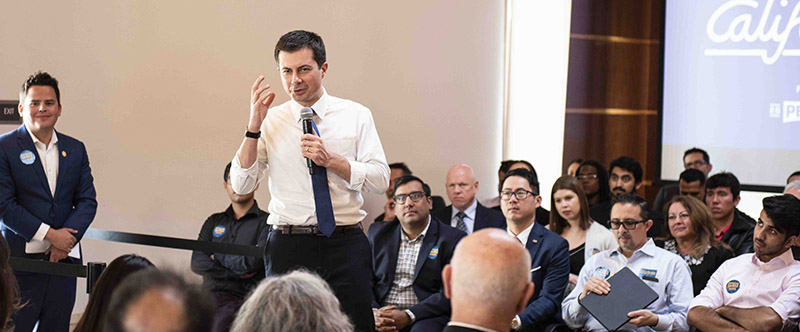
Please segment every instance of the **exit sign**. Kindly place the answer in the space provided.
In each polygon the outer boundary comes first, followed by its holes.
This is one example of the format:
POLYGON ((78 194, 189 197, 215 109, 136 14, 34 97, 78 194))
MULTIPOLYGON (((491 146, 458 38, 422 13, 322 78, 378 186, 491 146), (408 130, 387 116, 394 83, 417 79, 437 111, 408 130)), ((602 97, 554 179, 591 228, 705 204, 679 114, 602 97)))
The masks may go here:
POLYGON ((0 109, 3 111, 0 114, 0 124, 21 124, 22 122, 18 112, 18 102, 9 100, 0 100, 0 109))

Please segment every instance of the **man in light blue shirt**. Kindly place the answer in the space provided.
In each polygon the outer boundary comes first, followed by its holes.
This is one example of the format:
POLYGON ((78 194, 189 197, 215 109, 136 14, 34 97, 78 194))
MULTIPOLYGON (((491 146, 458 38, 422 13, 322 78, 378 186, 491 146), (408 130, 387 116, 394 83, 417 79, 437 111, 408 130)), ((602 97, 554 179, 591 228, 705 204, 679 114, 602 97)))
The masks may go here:
POLYGON ((693 291, 690 270, 687 264, 678 256, 655 246, 653 240, 647 237, 647 232, 654 222, 647 218, 649 209, 644 199, 632 193, 618 196, 614 200, 611 212, 610 225, 619 245, 618 250, 608 250, 592 256, 581 269, 576 287, 562 302, 562 316, 568 326, 575 329, 582 328, 589 331, 607 330, 578 303, 590 292, 608 295, 611 285, 605 280, 625 266, 636 274, 658 294, 658 299, 644 309, 631 312, 627 315, 632 319, 619 330, 630 331, 689 331, 686 319, 689 305, 692 299, 693 291))

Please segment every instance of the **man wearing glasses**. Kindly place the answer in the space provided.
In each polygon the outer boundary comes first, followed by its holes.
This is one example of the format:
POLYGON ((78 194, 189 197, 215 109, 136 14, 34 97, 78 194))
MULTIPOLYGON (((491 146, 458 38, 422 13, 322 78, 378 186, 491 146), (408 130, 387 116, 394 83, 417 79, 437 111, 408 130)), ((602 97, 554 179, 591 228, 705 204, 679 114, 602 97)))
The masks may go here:
POLYGON ((412 175, 400 177, 396 182, 393 193, 396 221, 380 221, 373 223, 369 229, 368 236, 372 250, 373 264, 375 271, 372 283, 373 296, 372 300, 375 329, 379 331, 442 331, 448 323, 451 309, 450 302, 443 294, 442 270, 450 261, 456 245, 467 234, 431 217, 430 210, 432 204, 430 187, 417 177, 412 175))
MULTIPOLYGON (((701 171, 707 179, 713 166, 710 162, 710 158, 708 154, 705 150, 695 147, 686 150, 683 157, 684 170, 695 169, 701 171)), ((680 195, 679 184, 670 184, 662 187, 659 191, 654 201, 653 207, 657 212, 662 210, 664 204, 670 200, 675 195, 680 195)))
POLYGON ((543 226, 536 222, 536 209, 540 206, 539 185, 537 178, 530 172, 524 169, 515 169, 508 172, 502 182, 500 194, 502 211, 505 217, 508 234, 516 238, 528 251, 532 259, 531 270, 531 278, 534 285, 534 291, 524 311, 515 317, 511 323, 511 329, 522 331, 541 331, 550 324, 557 322, 557 316, 560 312, 560 303, 569 278, 569 246, 567 241, 560 236, 548 230, 543 226))
POLYGON ((608 294, 611 286, 606 280, 618 271, 627 266, 658 294, 658 299, 647 307, 627 314, 632 319, 620 330, 633 331, 689 331, 686 319, 688 308, 693 296, 691 273, 687 264, 678 256, 655 246, 653 240, 647 236, 647 231, 654 224, 648 217, 648 207, 644 199, 634 194, 624 194, 616 197, 613 202, 610 225, 619 245, 618 249, 605 251, 590 257, 581 270, 576 287, 562 302, 562 314, 564 320, 570 328, 577 329, 582 328, 589 331, 606 330, 603 326, 579 304, 579 300, 584 298, 590 291, 599 294, 608 294))

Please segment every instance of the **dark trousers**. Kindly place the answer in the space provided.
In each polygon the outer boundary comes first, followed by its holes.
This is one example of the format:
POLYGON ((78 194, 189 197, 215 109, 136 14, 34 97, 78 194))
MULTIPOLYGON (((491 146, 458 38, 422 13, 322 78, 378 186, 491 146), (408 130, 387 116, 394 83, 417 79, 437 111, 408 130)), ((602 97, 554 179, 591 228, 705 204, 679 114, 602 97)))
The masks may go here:
POLYGON ((374 331, 374 322, 371 306, 371 283, 372 271, 371 250, 368 240, 361 229, 352 229, 342 232, 338 230, 329 238, 324 236, 310 235, 286 235, 274 230, 270 232, 265 251, 265 264, 267 277, 282 274, 299 268, 303 268, 317 273, 326 280, 333 290, 341 305, 343 311, 355 325, 356 331, 374 331))
POLYGON ((21 302, 27 304, 12 316, 12 320, 16 332, 32 332, 38 323, 37 331, 58 332, 68 332, 72 310, 74 305, 76 292, 76 278, 30 273, 15 273, 20 289, 21 302))
POLYGON ((213 322, 212 332, 228 332, 237 313, 243 302, 243 298, 222 292, 213 292, 213 295, 216 301, 216 307, 213 322))

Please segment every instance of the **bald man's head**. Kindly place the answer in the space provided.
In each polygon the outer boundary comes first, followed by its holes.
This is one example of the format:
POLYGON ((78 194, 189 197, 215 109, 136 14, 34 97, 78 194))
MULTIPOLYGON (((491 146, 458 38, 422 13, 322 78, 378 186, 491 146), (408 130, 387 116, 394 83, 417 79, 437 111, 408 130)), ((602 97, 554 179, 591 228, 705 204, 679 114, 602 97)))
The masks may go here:
POLYGON ((446 181, 446 190, 449 199, 455 208, 461 211, 465 210, 474 202, 478 187, 478 182, 471 167, 464 164, 451 167, 447 174, 446 181))
POLYGON ((484 310, 510 314, 509 320, 524 308, 533 291, 530 272, 531 258, 528 252, 516 239, 500 229, 488 228, 476 232, 464 238, 457 246, 449 266, 444 271, 446 295, 451 298, 454 313, 462 306, 482 307, 484 310))
POLYGON ((800 179, 791 182, 786 185, 784 193, 786 194, 790 194, 800 199, 800 179))

